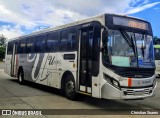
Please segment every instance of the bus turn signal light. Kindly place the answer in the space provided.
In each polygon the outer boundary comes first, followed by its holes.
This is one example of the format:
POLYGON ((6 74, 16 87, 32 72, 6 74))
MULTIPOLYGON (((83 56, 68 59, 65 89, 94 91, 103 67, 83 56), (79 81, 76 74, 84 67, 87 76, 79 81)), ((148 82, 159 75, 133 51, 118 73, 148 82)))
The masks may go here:
POLYGON ((132 78, 128 78, 128 87, 131 87, 132 85, 132 78))

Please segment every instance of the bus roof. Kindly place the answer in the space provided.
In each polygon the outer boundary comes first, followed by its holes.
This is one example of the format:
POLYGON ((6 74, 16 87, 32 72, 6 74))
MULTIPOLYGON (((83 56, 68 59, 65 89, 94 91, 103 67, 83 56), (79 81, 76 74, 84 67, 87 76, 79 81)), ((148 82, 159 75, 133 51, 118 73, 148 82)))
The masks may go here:
POLYGON ((154 48, 160 48, 160 45, 154 45, 154 48))
POLYGON ((103 22, 105 15, 115 15, 124 17, 133 18, 138 20, 142 20, 147 22, 147 21, 142 19, 126 15, 115 14, 105 13, 107 14, 102 14, 91 17, 77 21, 62 25, 53 27, 47 28, 37 31, 33 32, 29 34, 24 35, 10 39, 9 41, 11 41, 16 40, 20 38, 24 38, 30 36, 37 35, 38 34, 47 32, 57 30, 64 28, 66 28, 72 26, 81 24, 93 21, 96 21, 103 22))

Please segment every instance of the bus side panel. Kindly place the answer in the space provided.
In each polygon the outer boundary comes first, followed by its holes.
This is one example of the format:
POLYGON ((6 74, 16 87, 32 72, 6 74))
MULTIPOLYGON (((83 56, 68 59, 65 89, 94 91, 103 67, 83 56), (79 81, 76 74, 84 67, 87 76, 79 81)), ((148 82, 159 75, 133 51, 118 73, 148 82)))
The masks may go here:
POLYGON ((33 54, 26 54, 20 55, 20 61, 19 65, 23 67, 25 80, 37 83, 44 85, 48 85, 54 87, 59 88, 59 74, 57 70, 57 63, 59 63, 59 61, 57 59, 57 53, 35 53, 33 54))
POLYGON ((33 54, 26 54, 24 58, 25 60, 25 80, 33 82, 35 82, 33 78, 32 77, 32 71, 34 68, 34 64, 37 57, 37 54, 31 53, 33 54))
POLYGON ((48 53, 37 53, 35 59, 34 63, 30 70, 29 70, 31 74, 30 74, 32 81, 37 82, 35 83, 39 83, 43 85, 47 85, 47 76, 45 79, 46 69, 45 71, 45 66, 46 58, 45 57, 47 56, 44 56, 48 53))
MULTIPOLYGON (((27 80, 26 78, 28 78, 26 72, 26 64, 27 66, 26 61, 26 54, 19 54, 18 57, 18 64, 16 65, 18 65, 17 69, 18 67, 17 71, 20 67, 22 67, 24 74, 24 79, 27 80)), ((17 73, 18 75, 18 70, 17 73)))
POLYGON ((74 77, 75 81, 76 84, 77 82, 77 73, 76 75, 77 69, 77 65, 78 67, 77 62, 77 51, 73 51, 75 52, 60 52, 58 55, 58 61, 59 61, 61 62, 57 64, 57 69, 59 70, 60 78, 59 83, 59 87, 61 84, 61 80, 64 73, 64 72, 69 71, 71 72, 74 77))
MULTIPOLYGON (((24 74, 24 78, 25 80, 37 83, 39 83, 39 80, 41 76, 42 69, 44 69, 43 65, 42 64, 44 57, 45 54, 44 53, 40 54, 40 53, 35 54, 37 53, 33 53, 31 54, 24 54, 20 55, 20 59, 19 59, 20 61, 19 66, 22 66, 23 68, 24 74)), ((47 81, 41 84, 47 85, 47 81)))
POLYGON ((34 69, 33 67, 31 74, 32 72, 32 80, 33 80, 37 83, 50 86, 57 88, 58 86, 59 74, 57 70, 57 65, 58 61, 57 58, 57 53, 39 53, 39 55, 38 53, 34 63, 34 69))
POLYGON ((56 52, 54 53, 46 53, 45 57, 44 58, 45 61, 43 61, 43 64, 45 69, 43 73, 45 74, 42 75, 44 79, 47 79, 47 85, 52 87, 59 88, 59 73, 57 69, 57 64, 60 63, 57 57, 58 55, 58 53, 56 52))
POLYGON ((12 55, 7 55, 6 53, 5 60, 5 67, 4 72, 11 76, 11 63, 12 55))

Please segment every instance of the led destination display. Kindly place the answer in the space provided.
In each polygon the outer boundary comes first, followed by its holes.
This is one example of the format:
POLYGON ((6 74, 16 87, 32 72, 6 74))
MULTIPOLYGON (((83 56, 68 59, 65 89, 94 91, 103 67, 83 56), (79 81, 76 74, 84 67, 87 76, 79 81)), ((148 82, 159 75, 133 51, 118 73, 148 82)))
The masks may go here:
POLYGON ((147 22, 144 22, 140 20, 131 19, 131 18, 120 17, 114 16, 113 19, 113 25, 125 26, 139 29, 145 30, 149 30, 149 27, 147 22))

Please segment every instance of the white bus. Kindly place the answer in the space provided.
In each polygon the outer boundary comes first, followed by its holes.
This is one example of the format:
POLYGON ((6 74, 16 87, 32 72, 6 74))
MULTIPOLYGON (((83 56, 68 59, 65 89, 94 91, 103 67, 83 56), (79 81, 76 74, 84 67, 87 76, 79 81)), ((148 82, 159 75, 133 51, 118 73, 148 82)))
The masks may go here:
POLYGON ((155 58, 155 62, 156 68, 155 73, 159 78, 160 76, 160 45, 154 45, 155 58))
POLYGON ((5 72, 13 77, 17 77, 21 85, 26 81, 29 81, 60 89, 64 92, 66 97, 71 100, 75 99, 77 93, 85 94, 96 98, 115 99, 141 99, 150 97, 154 95, 154 91, 156 87, 155 74, 154 52, 151 26, 149 22, 136 18, 113 14, 103 14, 91 18, 56 27, 42 30, 10 40, 7 45, 5 60, 5 72))

